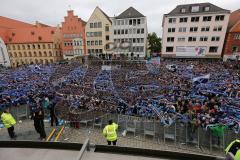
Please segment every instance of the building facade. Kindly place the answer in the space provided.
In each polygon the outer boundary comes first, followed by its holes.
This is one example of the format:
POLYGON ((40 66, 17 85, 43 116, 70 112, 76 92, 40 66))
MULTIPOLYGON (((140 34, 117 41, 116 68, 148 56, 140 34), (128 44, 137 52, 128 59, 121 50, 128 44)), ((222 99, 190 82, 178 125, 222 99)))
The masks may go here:
POLYGON ((227 35, 225 41, 225 45, 223 59, 224 61, 230 58, 231 59, 239 59, 240 61, 240 9, 231 13, 229 21, 227 35))
POLYGON ((29 24, 15 20, 4 17, 0 17, 0 22, 4 22, 4 26, 0 26, 0 35, 3 39, 7 47, 8 53, 12 67, 16 67, 21 65, 30 64, 44 64, 53 63, 62 60, 61 43, 61 33, 59 27, 52 27, 38 22, 37 21, 35 25, 29 24))
POLYGON ((8 67, 12 66, 11 65, 9 57, 6 46, 3 40, 0 38, 0 66, 8 67))
POLYGON ((61 36, 62 38, 62 48, 64 59, 71 59, 78 56, 82 56, 86 54, 85 34, 85 26, 86 22, 74 15, 74 11, 73 10, 69 10, 66 17, 64 17, 64 22, 62 22, 61 36))
POLYGON ((173 10, 168 14, 164 14, 163 20, 162 53, 162 57, 173 57, 206 58, 221 58, 226 33, 229 19, 230 11, 221 8, 214 5, 210 3, 199 3, 197 4, 179 5, 173 10))
POLYGON ((133 7, 130 7, 118 16, 112 18, 113 22, 113 38, 115 46, 116 46, 114 50, 114 54, 123 54, 128 57, 134 58, 143 58, 146 56, 147 48, 147 37, 148 33, 147 26, 147 18, 133 7))
POLYGON ((107 14, 102 11, 99 7, 96 7, 90 17, 87 23, 85 28, 86 36, 86 42, 87 54, 90 55, 90 54, 104 58, 106 57, 107 58, 111 55, 112 51, 110 49, 110 42, 112 42, 112 32, 111 34, 112 28, 112 23, 110 19, 107 15, 107 14))

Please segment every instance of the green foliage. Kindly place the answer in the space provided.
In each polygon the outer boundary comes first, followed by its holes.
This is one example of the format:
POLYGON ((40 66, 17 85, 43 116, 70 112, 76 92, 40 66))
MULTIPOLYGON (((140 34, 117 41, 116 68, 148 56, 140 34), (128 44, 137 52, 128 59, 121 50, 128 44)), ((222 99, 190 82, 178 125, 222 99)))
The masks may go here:
POLYGON ((149 51, 150 49, 150 53, 160 53, 161 51, 162 46, 161 41, 162 39, 159 37, 157 35, 154 31, 153 33, 149 33, 148 36, 149 49, 148 47, 149 51))

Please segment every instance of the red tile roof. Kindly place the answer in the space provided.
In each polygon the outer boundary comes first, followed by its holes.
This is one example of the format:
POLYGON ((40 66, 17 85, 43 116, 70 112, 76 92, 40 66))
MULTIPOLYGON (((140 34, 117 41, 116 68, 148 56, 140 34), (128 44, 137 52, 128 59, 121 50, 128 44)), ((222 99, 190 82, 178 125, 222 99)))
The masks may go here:
POLYGON ((239 20, 240 22, 240 9, 239 9, 235 11, 230 14, 229 22, 228 27, 228 31, 231 30, 232 27, 237 23, 238 23, 239 20))
POLYGON ((20 28, 31 27, 34 25, 27 23, 16 20, 1 16, 0 17, 0 28, 20 28))
POLYGON ((8 32, 8 39, 7 43, 36 43, 49 42, 53 42, 53 34, 55 33, 56 27, 28 27, 30 28, 13 29, 9 29, 8 32))

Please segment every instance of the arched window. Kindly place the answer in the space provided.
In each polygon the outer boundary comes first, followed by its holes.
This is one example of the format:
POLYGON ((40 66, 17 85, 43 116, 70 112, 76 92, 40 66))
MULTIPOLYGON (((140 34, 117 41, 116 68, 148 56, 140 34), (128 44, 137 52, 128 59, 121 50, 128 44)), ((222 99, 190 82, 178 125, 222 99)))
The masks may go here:
POLYGON ((19 57, 22 57, 22 53, 20 51, 19 53, 19 57))
POLYGON ((50 63, 53 63, 53 59, 50 59, 50 63))
POLYGON ((35 63, 38 64, 38 59, 35 59, 35 63))
POLYGON ((28 57, 26 52, 24 52, 24 57, 28 57))
POLYGON ((32 46, 33 49, 36 49, 34 43, 32 46))
POLYGON ((44 51, 44 57, 47 57, 47 53, 48 52, 44 51))
POLYGON ((46 49, 46 47, 44 43, 43 45, 43 49, 46 49))
POLYGON ((49 64, 49 63, 48 59, 45 59, 45 64, 49 64))
POLYGON ((42 57, 42 52, 39 51, 39 56, 42 57))
POLYGON ((30 51, 29 53, 29 57, 32 57, 32 53, 30 51))
POLYGON ((35 51, 34 53, 34 57, 37 57, 37 53, 35 51))
POLYGON ((10 52, 9 51, 9 56, 12 57, 12 53, 10 52))
POLYGON ((52 53, 53 52, 49 51, 49 57, 52 57, 52 53))
POLYGON ((40 59, 40 64, 43 64, 43 59, 40 59))
POLYGON ((15 51, 14 53, 14 57, 17 57, 17 53, 15 51))

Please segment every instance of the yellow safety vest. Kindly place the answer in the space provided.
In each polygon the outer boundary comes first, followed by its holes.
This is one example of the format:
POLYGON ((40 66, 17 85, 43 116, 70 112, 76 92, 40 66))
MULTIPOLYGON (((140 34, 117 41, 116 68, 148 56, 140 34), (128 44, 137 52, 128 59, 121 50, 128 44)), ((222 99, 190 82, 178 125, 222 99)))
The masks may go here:
POLYGON ((15 125, 16 123, 16 121, 10 113, 2 113, 1 118, 2 121, 4 126, 6 127, 4 128, 8 128, 7 129, 15 125))
MULTIPOLYGON (((227 148, 225 149, 226 155, 227 154, 235 142, 240 143, 240 140, 236 140, 230 143, 227 148)), ((235 153, 234 157, 235 156, 235 158, 236 160, 240 160, 240 147, 237 152, 235 153)), ((234 153, 233 153, 234 154, 234 153)))
POLYGON ((112 125, 108 125, 104 128, 103 133, 104 136, 106 137, 107 141, 113 141, 117 140, 117 134, 116 130, 118 129, 118 125, 114 123, 112 125))

